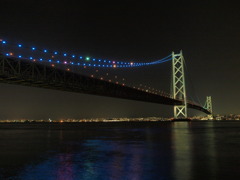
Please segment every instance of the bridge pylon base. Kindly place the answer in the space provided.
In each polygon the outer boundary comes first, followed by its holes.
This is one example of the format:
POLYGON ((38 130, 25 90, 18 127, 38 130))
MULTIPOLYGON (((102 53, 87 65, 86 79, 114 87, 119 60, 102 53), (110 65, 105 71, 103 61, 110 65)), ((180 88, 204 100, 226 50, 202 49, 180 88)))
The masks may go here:
POLYGON ((213 115, 211 114, 206 116, 208 117, 208 120, 213 120, 213 115))
POLYGON ((179 118, 175 119, 175 118, 170 121, 177 122, 190 122, 191 120, 192 119, 186 118, 181 118, 177 119, 179 118))

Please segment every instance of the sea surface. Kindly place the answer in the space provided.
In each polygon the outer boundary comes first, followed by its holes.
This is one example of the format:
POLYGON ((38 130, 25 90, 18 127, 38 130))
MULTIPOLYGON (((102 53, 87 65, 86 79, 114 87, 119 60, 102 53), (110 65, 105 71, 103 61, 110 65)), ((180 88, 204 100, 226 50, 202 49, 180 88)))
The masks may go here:
POLYGON ((129 122, 93 123, 16 123, 0 124, 0 179, 3 180, 192 180, 231 180, 240 179, 240 121, 193 121, 191 122, 129 122))

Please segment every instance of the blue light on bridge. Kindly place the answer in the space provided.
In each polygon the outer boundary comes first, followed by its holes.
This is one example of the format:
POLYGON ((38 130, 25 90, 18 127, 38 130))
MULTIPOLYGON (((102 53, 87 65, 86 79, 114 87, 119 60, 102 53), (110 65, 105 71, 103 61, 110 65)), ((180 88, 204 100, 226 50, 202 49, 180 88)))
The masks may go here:
MULTIPOLYGON (((74 55, 70 55, 68 56, 74 58, 76 57, 80 59, 83 59, 87 61, 91 61, 89 60, 95 61, 97 61, 93 63, 100 62, 97 64, 89 64, 86 62, 85 66, 104 67, 125 67, 125 68, 132 67, 136 67, 153 65, 163 63, 172 60, 172 59, 171 55, 165 57, 159 60, 147 62, 143 62, 137 63, 122 61, 114 61, 106 59, 99 59, 91 58, 87 56, 80 56, 74 55)), ((48 62, 52 62, 64 64, 79 65, 81 64, 77 62, 67 62, 66 59, 62 59, 63 61, 55 61, 52 59, 45 59, 44 61, 48 62)), ((56 55, 59 54, 60 54, 66 57, 67 55, 68 57, 67 53, 64 53, 56 51, 50 51, 46 49, 42 49, 41 51, 45 53, 49 52, 56 55)), ((39 49, 35 47, 31 47, 30 46, 29 50, 35 51, 39 49)), ((20 48, 24 47, 24 45, 20 44, 16 44, 14 45, 20 48)), ((1 44, 6 44, 7 42, 3 40, 0 40, 3 43, 1 44)), ((43 61, 43 58, 39 59, 39 57, 34 57, 41 61, 43 61)), ((5 54, 8 56, 12 56, 12 54, 10 53, 5 54)), ((28 55, 29 58, 27 58, 33 60, 33 57, 29 57, 28 55)), ((21 54, 17 57, 22 58, 21 54)), ((54 58, 54 56, 51 57, 54 58)), ((35 58, 34 61, 36 60, 35 58)))

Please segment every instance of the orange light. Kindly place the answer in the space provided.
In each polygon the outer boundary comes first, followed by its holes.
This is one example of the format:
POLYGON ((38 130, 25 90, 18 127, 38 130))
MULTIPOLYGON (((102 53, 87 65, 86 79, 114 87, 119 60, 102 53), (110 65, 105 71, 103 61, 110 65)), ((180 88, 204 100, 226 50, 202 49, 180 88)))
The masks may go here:
POLYGON ((54 56, 51 57, 54 58, 54 56))
POLYGON ((111 82, 111 80, 108 81, 111 82))
POLYGON ((70 71, 69 67, 67 70, 68 71, 70 71))
POLYGON ((118 84, 118 82, 115 83, 118 84))
POLYGON ((86 69, 86 66, 83 67, 86 69))
POLYGON ((102 80, 103 80, 103 77, 99 78, 102 80))
POLYGON ((94 75, 91 75, 91 77, 94 77, 94 75))
POLYGON ((114 64, 113 67, 116 68, 116 64, 114 64))
POLYGON ((11 52, 8 54, 12 56, 14 54, 11 52))
POLYGON ((50 66, 55 67, 55 65, 53 64, 50 66))
POLYGON ((133 62, 130 62, 130 65, 133 65, 133 62))

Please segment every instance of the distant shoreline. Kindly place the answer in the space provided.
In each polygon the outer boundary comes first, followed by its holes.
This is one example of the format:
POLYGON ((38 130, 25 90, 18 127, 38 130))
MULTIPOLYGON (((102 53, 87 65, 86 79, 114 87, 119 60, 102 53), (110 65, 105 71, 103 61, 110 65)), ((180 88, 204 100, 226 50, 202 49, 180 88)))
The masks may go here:
MULTIPOLYGON (((18 122, 12 121, 13 122, 8 121, 4 122, 5 121, 0 121, 0 124, 79 124, 96 123, 139 123, 144 122, 142 123, 157 122, 174 122, 171 120, 131 120, 125 121, 121 120, 117 120, 111 121, 113 120, 98 121, 94 120, 92 120, 87 121, 79 121, 75 122, 65 121, 56 121, 52 122, 44 121, 28 121, 22 122, 16 121, 18 122)), ((189 122, 195 121, 202 122, 225 122, 236 121, 240 121, 238 120, 203 120, 193 119, 189 122)), ((176 122, 178 121, 173 121, 176 122)), ((181 122, 180 120, 179 122, 181 122)))
MULTIPOLYGON (((133 123, 137 124, 144 123, 157 123, 172 122, 176 122, 178 121, 166 120, 143 120, 139 121, 135 120, 123 121, 112 121, 108 120, 110 121, 93 121, 75 122, 39 122, 35 121, 29 122, 4 122, 0 122, 0 125, 8 124, 11 125, 17 124, 28 125, 37 125, 41 124, 50 125, 58 125, 83 124, 126 124, 133 123)), ((191 123, 192 122, 238 122, 240 120, 201 120, 193 119, 195 120, 187 121, 191 123)), ((184 121, 180 121, 178 122, 182 122, 184 121)))
POLYGON ((74 130, 79 131, 91 130, 95 131, 108 130, 112 128, 128 129, 129 128, 156 128, 165 127, 163 126, 170 127, 172 123, 172 125, 179 123, 184 124, 190 127, 191 127, 192 124, 197 123, 229 123, 233 123, 240 122, 240 121, 234 120, 195 120, 191 121, 181 122, 171 121, 129 121, 111 122, 105 123, 107 122, 61 122, 63 123, 57 122, 33 122, 29 123, 13 122, 0 123, 0 131, 15 130, 47 130, 45 131, 54 130, 74 130))

